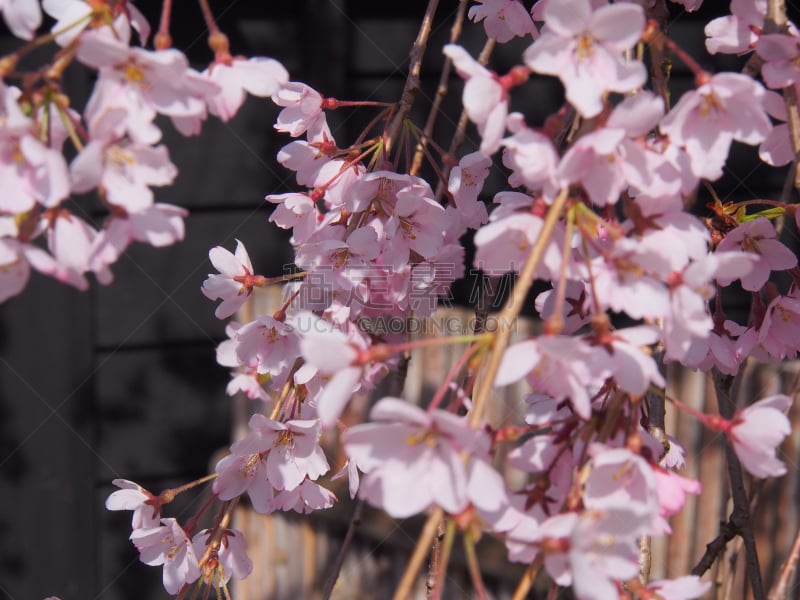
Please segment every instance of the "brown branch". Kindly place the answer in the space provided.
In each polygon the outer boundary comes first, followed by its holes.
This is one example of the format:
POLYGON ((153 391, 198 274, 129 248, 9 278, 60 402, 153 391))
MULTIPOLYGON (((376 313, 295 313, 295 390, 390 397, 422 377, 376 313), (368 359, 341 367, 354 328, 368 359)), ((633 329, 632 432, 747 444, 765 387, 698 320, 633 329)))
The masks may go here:
POLYGON ((385 148, 386 156, 390 153, 403 122, 409 113, 420 87, 420 77, 421 65, 428 39, 430 35, 434 15, 438 6, 438 0, 429 0, 417 37, 411 49, 409 71, 401 97, 397 107, 397 111, 387 129, 388 133, 386 137, 385 148))
MULTIPOLYGON (((733 509, 729 520, 741 537, 745 548, 747 573, 751 584, 754 600, 766 600, 750 513, 750 506, 745 487, 742 466, 732 447, 730 441, 726 440, 725 450, 733 505, 733 509)), ((715 369, 713 373, 714 386, 720 415, 729 420, 733 418, 736 409, 735 402, 742 377, 743 365, 735 377, 725 376, 715 369)))
POLYGON ((706 545, 706 551, 697 564, 691 571, 691 575, 701 576, 713 566, 716 561, 724 551, 728 543, 741 533, 731 519, 726 522, 721 524, 719 535, 706 545))
POLYGON ((438 530, 439 524, 445 512, 437 506, 429 516, 425 524, 408 563, 393 596, 393 600, 405 600, 410 597, 415 581, 438 530))
POLYGON ((338 554, 332 566, 325 583, 322 596, 323 600, 329 600, 339 576, 342 567, 347 553, 355 536, 356 531, 361 522, 362 513, 365 502, 363 499, 359 499, 356 504, 346 533, 338 554))
MULTIPOLYGON (((448 92, 448 84, 453 60, 447 55, 441 72, 436 93, 424 130, 423 137, 417 145, 413 161, 409 170, 410 174, 415 175, 421 167, 424 154, 424 150, 427 140, 431 138, 441 105, 448 92)), ((450 33, 450 43, 456 43, 460 37, 468 3, 468 0, 460 0, 458 9, 450 33)))

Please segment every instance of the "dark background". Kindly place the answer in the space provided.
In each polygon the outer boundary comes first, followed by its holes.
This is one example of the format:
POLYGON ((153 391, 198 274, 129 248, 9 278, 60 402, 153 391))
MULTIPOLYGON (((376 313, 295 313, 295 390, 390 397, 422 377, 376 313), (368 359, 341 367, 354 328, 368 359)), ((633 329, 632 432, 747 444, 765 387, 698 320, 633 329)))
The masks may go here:
MULTIPOLYGON (((164 140, 180 173, 174 187, 156 191, 157 199, 190 208, 185 242, 166 249, 135 246, 114 266, 115 283, 82 293, 35 274, 24 293, 0 306, 0 599, 27 600, 58 594, 63 600, 164 598, 160 568, 145 567, 128 541, 130 513, 109 513, 102 507, 114 477, 133 479, 154 492, 207 474, 213 452, 228 445, 231 426, 231 402, 224 392, 229 374, 215 363, 214 348, 224 335, 224 324, 213 317, 214 306, 198 291, 210 267, 206 252, 217 244, 233 250, 236 238, 246 242, 257 272, 276 276, 292 258, 285 233, 269 224, 264 195, 292 190, 292 176, 273 160, 278 148, 289 141, 271 128, 278 110, 267 99, 249 98, 237 117, 226 124, 210 118, 199 138, 183 139, 164 121, 164 140)), ((403 85, 405 64, 425 3, 420 1, 388 2, 333 0, 275 1, 211 1, 234 53, 275 57, 283 62, 294 80, 305 81, 326 95, 344 99, 397 100, 403 85)), ((724 199, 749 199, 775 193, 782 186, 783 172, 753 162, 754 150, 737 146, 726 180, 715 186, 724 199)), ((699 15, 689 15, 675 6, 670 30, 675 38, 708 69, 735 68, 739 59, 709 59, 703 49, 702 23, 712 10, 721 13, 726 2, 705 2, 712 7, 699 15)), ((187 52, 196 67, 203 69, 211 57, 205 43, 207 33, 195 3, 177 2, 173 19, 174 46, 187 52)), ((437 81, 441 45, 446 42, 457 1, 442 1, 424 67, 424 88, 414 111, 422 124, 437 81)), ((525 110, 531 123, 538 123, 561 102, 561 88, 556 79, 540 77, 514 95, 514 107, 525 110)), ((374 113, 366 109, 336 112, 330 119, 341 147, 354 139, 374 113)), ((490 66, 505 73, 526 43, 498 47, 490 66)), ((457 120, 458 93, 453 93, 437 130, 444 141, 457 120)), ((89 93, 92 75, 76 67, 67 76, 77 98, 89 93)), ((476 56, 485 39, 482 26, 466 25, 462 43, 476 56)), ((672 77, 676 91, 692 86, 691 75, 676 60, 672 77)), ((176 503, 169 513, 189 515, 202 499, 194 494, 190 502, 176 503)), ((138 5, 157 26, 159 3, 141 1, 138 5)), ((2 48, 13 48, 16 42, 5 37, 2 48)), ((464 146, 464 153, 474 149, 474 138, 464 146)), ((498 170, 491 185, 501 185, 498 170)))

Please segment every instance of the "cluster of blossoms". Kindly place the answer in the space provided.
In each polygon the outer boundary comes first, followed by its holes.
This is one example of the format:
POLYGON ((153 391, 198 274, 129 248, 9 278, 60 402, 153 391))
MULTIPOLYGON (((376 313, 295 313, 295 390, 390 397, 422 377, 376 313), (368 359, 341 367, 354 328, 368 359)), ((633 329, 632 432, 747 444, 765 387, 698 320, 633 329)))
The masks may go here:
POLYGON ((154 51, 146 49, 151 27, 130 1, 45 0, 41 7, 55 21, 51 33, 32 39, 42 17, 37 0, 0 4, 7 23, 15 34, 32 41, 0 62, 0 177, 4 189, 0 207, 0 302, 21 292, 29 280, 31 268, 80 289, 88 288, 87 273, 92 273, 103 285, 113 280, 110 268, 130 244, 137 241, 161 248, 183 239, 185 208, 154 202, 153 188, 172 184, 177 174, 166 147, 159 143, 162 133, 154 121, 157 115, 169 116, 179 132, 189 136, 198 133, 208 112, 224 120, 232 118, 248 93, 268 97, 289 80, 283 65, 272 59, 232 57, 223 34, 214 39, 215 59, 202 74, 191 68, 185 54, 169 47, 169 37, 159 30, 154 51), (97 72, 96 82, 82 114, 72 108, 61 82, 64 71, 76 62, 97 72), (52 61, 31 73, 16 70, 28 53, 49 39, 60 47, 52 61), (98 227, 89 215, 91 208, 69 200, 73 196, 94 191, 107 211, 98 227), (7 82, 20 78, 22 88, 7 82), (64 154, 74 156, 69 164, 64 154))
MULTIPOLYGON (((768 210, 748 211, 750 203, 712 203, 712 216, 702 220, 688 210, 699 186, 721 178, 733 141, 758 147, 763 161, 780 166, 794 159, 789 125, 785 105, 776 91, 798 86, 800 35, 791 23, 780 33, 765 33, 766 1, 733 0, 730 14, 706 27, 709 52, 758 53, 762 82, 741 73, 707 73, 663 35, 654 16, 662 1, 540 0, 529 11, 517 0, 479 0, 468 13, 499 44, 521 36, 531 41, 518 66, 497 75, 455 42, 442 50, 464 82, 462 107, 481 138, 478 150, 456 160, 448 154, 433 158, 429 136, 408 120, 408 101, 394 105, 339 101, 293 80, 276 60, 233 58, 223 35, 210 24, 215 60, 204 73, 195 72, 159 31, 154 52, 131 44, 131 27, 146 45, 149 27, 131 4, 53 0, 43 6, 57 21, 53 36, 67 58, 21 89, 2 84, 5 195, 0 218, 0 299, 21 291, 31 267, 83 288, 90 270, 102 282, 110 280, 109 267, 132 240, 163 246, 182 237, 182 209, 153 203, 152 186, 168 185, 176 176, 153 119, 166 114, 183 134, 197 134, 208 113, 228 120, 249 93, 270 98, 281 108, 275 127, 295 139, 278 151, 277 161, 294 174, 298 191, 267 196, 275 226, 291 231, 297 272, 287 277, 283 306, 245 323, 231 322, 217 360, 234 371, 228 393, 242 393, 266 406, 215 469, 213 491, 222 508, 213 528, 195 532, 198 515, 184 523, 161 515, 162 506, 193 484, 156 495, 122 479, 107 508, 134 511, 131 538, 145 564, 164 566, 164 588, 182 597, 196 580, 219 589, 252 570, 241 533, 227 527, 231 512, 244 492, 257 513, 321 511, 337 501, 323 478, 331 470, 320 440, 323 432, 338 432, 351 494, 399 519, 426 511, 453 519, 469 544, 483 530, 504 541, 511 561, 543 566, 557 586, 571 586, 578 600, 615 600, 626 590, 643 598, 697 598, 711 585, 697 576, 649 582, 640 571, 640 539, 670 533, 669 520, 702 485, 677 473, 684 463, 681 443, 649 423, 648 397, 659 395, 725 435, 745 469, 758 478, 787 472, 776 451, 789 432, 789 396, 765 397, 726 417, 699 413, 664 393, 663 362, 729 375, 737 375, 748 357, 777 360, 796 356, 800 345, 800 275, 795 254, 780 241, 773 219, 798 212, 783 201, 758 200, 768 210), (463 237, 474 230, 475 266, 490 276, 517 273, 517 287, 499 317, 499 330, 419 342, 385 324, 431 317, 452 283, 465 275, 463 237), (467 343, 467 348, 425 408, 391 395, 374 403, 367 422, 351 424, 342 418, 355 394, 367 393, 416 346, 467 343), (508 110, 510 96, 533 76, 556 76, 565 89, 565 106, 539 126, 508 110), (659 93, 646 90, 645 47, 654 58, 670 50, 694 71, 696 85, 669 108, 664 80, 659 93), (524 424, 492 428, 484 416, 498 389, 524 379, 532 387, 524 424), (367 130, 352 144, 334 139, 325 112, 352 105, 375 105, 382 131, 367 130), (82 116, 69 109, 59 88, 59 73, 73 58, 98 71, 98 82, 82 116), (545 324, 542 334, 508 346, 508 333, 530 286, 537 280, 553 284, 534 303, 545 324), (61 203, 71 194, 97 190, 109 214, 99 231, 61 203), (415 162, 402 167, 404 133, 414 134, 439 176, 439 189, 421 177, 415 162), (752 297, 752 312, 742 324, 727 317, 720 295, 735 282, 752 297), (491 214, 479 196, 495 159, 506 168, 507 189, 496 194, 491 214), (526 486, 511 488, 495 466, 503 460, 529 475, 526 486), (768 281, 775 271, 786 271, 792 282, 784 292, 768 281), (79 153, 68 167, 61 152, 68 139, 79 153), (636 325, 615 327, 610 315, 625 314, 636 325), (47 250, 32 242, 44 236, 47 250)), ((209 253, 215 270, 202 287, 221 319, 234 315, 256 288, 277 282, 256 273, 243 243, 232 251, 218 246, 209 253)), ((27 38, 38 23, 26 2, 8 4, 3 15, 15 32, 27 38)), ((683 0, 688 11, 702 2, 683 0)))

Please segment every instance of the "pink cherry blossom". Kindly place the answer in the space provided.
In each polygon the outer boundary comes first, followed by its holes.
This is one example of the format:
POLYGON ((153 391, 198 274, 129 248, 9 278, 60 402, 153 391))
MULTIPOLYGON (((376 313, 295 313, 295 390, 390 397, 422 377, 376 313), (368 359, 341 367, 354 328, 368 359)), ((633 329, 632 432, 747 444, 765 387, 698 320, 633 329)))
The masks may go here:
POLYGON ((731 15, 715 18, 705 26, 706 42, 706 48, 710 54, 722 53, 731 54, 742 54, 753 50, 758 40, 760 31, 763 28, 767 5, 767 0, 732 0, 730 4, 731 15))
POLYGON ((624 448, 611 449, 598 445, 593 445, 588 452, 594 455, 590 462, 591 470, 586 480, 584 492, 584 504, 587 509, 618 509, 623 508, 634 513, 645 523, 651 522, 658 515, 659 503, 657 492, 657 482, 651 467, 643 458, 624 448))
POLYGON ((130 537, 140 553, 140 560, 147 565, 154 566, 164 565, 163 582, 164 587, 169 594, 178 594, 185 584, 189 584, 197 580, 200 576, 199 562, 192 545, 184 530, 175 518, 165 518, 161 520, 162 525, 154 528, 134 530, 130 537))
POLYGON ((477 199, 489 174, 489 170, 492 164, 491 159, 479 152, 473 152, 462 157, 458 165, 451 170, 448 185, 448 190, 452 195, 463 228, 477 229, 488 221, 488 215, 484 203, 477 199))
POLYGON ((606 510, 589 510, 579 514, 568 512, 551 517, 544 522, 535 534, 537 539, 547 543, 544 558, 544 566, 558 585, 565 586, 572 585, 577 600, 616 600, 619 596, 619 588, 615 581, 624 581, 638 575, 637 559, 638 549, 636 532, 640 530, 643 521, 639 515, 620 507, 606 510))
POLYGON ((123 479, 116 479, 111 482, 121 489, 110 494, 106 501, 105 506, 107 510, 133 510, 132 521, 132 529, 151 529, 160 525, 160 506, 156 504, 147 502, 155 499, 154 495, 139 485, 131 481, 123 479))
POLYGON ((95 271, 105 266, 113 264, 127 247, 134 241, 145 243, 155 247, 164 247, 175 243, 183 239, 185 234, 184 219, 189 214, 186 209, 173 205, 156 203, 139 212, 131 212, 123 216, 113 215, 106 221, 106 226, 95 238, 92 244, 89 261, 91 270, 95 271))
POLYGON ((538 31, 532 21, 530 15, 523 5, 517 0, 477 0, 478 4, 470 7, 468 17, 475 22, 483 21, 487 36, 495 39, 500 43, 505 43, 518 36, 532 35, 534 38, 538 37, 538 31))
POLYGON ((201 289, 204 295, 211 300, 222 299, 223 301, 216 309, 215 316, 220 319, 227 318, 236 312, 244 303, 252 292, 259 276, 254 275, 251 261, 244 244, 237 240, 237 246, 234 254, 219 246, 212 248, 209 252, 209 257, 214 267, 218 270, 220 274, 209 274, 201 289))
POLYGON ((322 486, 312 481, 305 479, 300 485, 293 489, 280 491, 274 498, 274 506, 276 510, 281 510, 286 511, 291 510, 303 514, 307 514, 317 510, 321 510, 329 508, 333 506, 337 500, 336 496, 331 492, 322 486))
POLYGON ((349 457, 365 474, 360 483, 359 494, 371 504, 384 510, 392 517, 405 518, 437 504, 450 514, 459 514, 468 504, 467 487, 468 477, 459 452, 466 451, 482 456, 488 451, 489 440, 485 433, 471 429, 466 420, 441 410, 435 410, 429 413, 401 399, 388 397, 379 401, 371 411, 370 418, 376 422, 353 426, 345 432, 342 439, 349 457))
POLYGON ((459 75, 466 80, 463 95, 464 108, 471 121, 475 123, 482 138, 480 151, 487 155, 494 154, 498 150, 502 136, 505 130, 505 123, 508 112, 508 102, 507 87, 494 72, 487 69, 469 55, 465 49, 457 45, 449 44, 444 47, 444 52, 452 61, 459 75))
POLYGON ((541 336, 535 339, 521 342, 510 347, 505 351, 495 382, 496 386, 508 385, 526 376, 535 390, 548 393, 557 400, 568 399, 576 414, 587 420, 591 414, 591 402, 590 387, 601 382, 603 371, 602 366, 597 360, 599 349, 592 347, 581 339, 564 336, 541 336))
POLYGON ((690 600, 701 597, 709 590, 712 585, 712 581, 701 581, 700 577, 695 575, 685 576, 670 580, 655 580, 650 582, 647 586, 648 590, 656 594, 661 600, 690 600))
POLYGON ((46 207, 54 207, 69 195, 69 179, 64 157, 58 150, 45 146, 38 138, 35 122, 23 113, 19 103, 22 91, 17 88, 0 83, 0 185, 3 191, 0 207, 4 212, 21 213, 32 209, 37 202, 46 207))
POLYGON ((787 295, 779 295, 772 300, 768 306, 765 315, 758 332, 758 346, 771 357, 775 359, 793 358, 800 347, 800 301, 797 290, 793 290, 787 295))
POLYGON ((762 76, 767 86, 774 89, 779 89, 800 83, 800 70, 797 65, 797 60, 800 56, 800 47, 797 36, 780 33, 762 34, 755 46, 756 51, 764 60, 762 67, 762 76))
POLYGON ((737 73, 720 73, 711 77, 708 82, 701 85, 696 90, 685 93, 661 122, 660 130, 670 137, 671 142, 683 146, 690 157, 692 171, 699 177, 714 180, 720 178, 733 139, 751 145, 762 143, 772 126, 763 106, 765 90, 760 84, 751 78, 737 73))
POLYGON ((38 27, 41 23, 42 17, 40 5, 38 0, 2 0, 0 3, 0 11, 2 11, 5 23, 15 36, 27 40, 32 40, 38 27))
MULTIPOLYGON (((655 468, 654 473, 658 498, 659 513, 661 517, 665 519, 678 513, 683 507, 685 503, 687 494, 699 494, 703 488, 699 481, 682 477, 674 472, 665 469, 655 468)), ((665 532, 672 532, 667 526, 665 532)))
POLYGON ((776 457, 776 451, 782 442, 791 432, 791 425, 785 413, 792 404, 792 399, 785 395, 775 395, 760 400, 736 413, 729 425, 726 432, 736 454, 747 471, 756 477, 760 478, 781 476, 787 472, 786 465, 776 457))
POLYGON ((520 113, 511 113, 507 119, 507 126, 513 135, 502 140, 503 150, 503 164, 513 171, 508 180, 511 186, 516 187, 524 185, 531 191, 541 191, 547 201, 552 201, 560 188, 556 173, 559 161, 559 157, 550 138, 526 126, 523 117, 520 113))
POLYGON ((271 58, 253 57, 248 59, 238 58, 231 59, 229 63, 223 62, 214 62, 206 73, 208 78, 219 86, 219 93, 208 98, 208 109, 210 113, 219 117, 224 121, 230 120, 237 112, 244 101, 246 92, 259 97, 270 97, 277 93, 280 87, 288 83, 288 72, 279 62, 271 58))
POLYGON ((759 156, 761 160, 773 166, 783 166, 794 160, 794 151, 792 147, 787 117, 786 106, 782 95, 769 89, 765 94, 764 105, 767 112, 771 117, 782 122, 773 127, 759 147, 759 156))
POLYGON ((67 268, 60 264, 46 251, 33 244, 17 240, 19 234, 17 226, 11 217, 0 217, 0 302, 19 294, 26 286, 30 277, 31 267, 46 275, 51 276, 60 281, 73 284, 77 283, 82 285, 83 280, 75 280, 67 268))
POLYGON ((99 118, 110 108, 122 108, 126 114, 125 129, 133 140, 148 144, 156 142, 161 133, 151 124, 156 112, 172 117, 189 118, 205 115, 207 98, 219 93, 219 86, 189 68, 188 60, 184 54, 174 49, 150 51, 140 48, 130 48, 121 41, 101 31, 88 31, 81 36, 78 51, 78 59, 92 67, 99 69, 100 76, 87 106, 88 121, 91 128, 94 119, 99 118))
POLYGON ((317 91, 305 84, 298 82, 288 82, 275 92, 272 96, 272 100, 279 106, 284 107, 278 116, 275 128, 279 131, 287 133, 293 137, 298 137, 308 130, 317 127, 320 120, 325 118, 322 112, 323 98, 317 91))
MULTIPOLYGON (((219 588, 224 586, 232 577, 240 580, 246 578, 253 571, 253 563, 247 555, 247 543, 242 532, 232 529, 226 529, 222 535, 219 548, 213 557, 205 564, 202 575, 204 581, 207 585, 219 588)), ((205 552, 211 533, 210 529, 203 529, 192 538, 192 545, 195 556, 202 557, 205 552)))
POLYGON ((601 7, 594 10, 589 0, 562 0, 547 3, 543 11, 547 28, 525 53, 526 64, 535 72, 558 76, 566 88, 567 99, 582 116, 589 118, 600 113, 604 105, 603 98, 608 91, 629 92, 643 85, 647 74, 644 65, 637 61, 626 60, 622 55, 637 43, 644 29, 645 17, 642 8, 636 4, 620 3, 601 7))
MULTIPOLYGON (((112 130, 101 133, 95 130, 92 139, 80 152, 70 165, 70 176, 73 192, 84 193, 96 187, 103 187, 108 202, 129 212, 140 212, 152 206, 154 197, 150 186, 164 186, 172 184, 177 174, 177 169, 169 158, 167 149, 164 145, 153 147, 139 143, 107 137, 102 134, 113 135, 112 130)), ((120 118, 124 118, 124 113, 120 109, 120 118)))
MULTIPOLYGON (((758 218, 744 223, 728 233, 717 248, 718 252, 741 250, 753 254, 756 259, 750 271, 741 277, 742 286, 745 290, 759 291, 767 281, 772 271, 791 269, 797 265, 797 258, 794 253, 777 239, 775 228, 769 220, 763 217, 758 218)), ((732 281, 726 278, 717 278, 723 286, 727 285, 732 281)))

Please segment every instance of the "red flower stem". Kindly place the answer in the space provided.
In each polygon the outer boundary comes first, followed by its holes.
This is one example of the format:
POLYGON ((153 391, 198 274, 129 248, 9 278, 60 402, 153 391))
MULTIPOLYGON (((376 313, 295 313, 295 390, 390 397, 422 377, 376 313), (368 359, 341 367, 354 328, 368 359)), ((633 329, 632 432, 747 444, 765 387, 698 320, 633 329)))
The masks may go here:
POLYGON ((439 560, 436 566, 436 570, 433 574, 434 580, 430 595, 430 600, 440 600, 444 589, 444 584, 449 562, 452 552, 456 531, 455 524, 451 518, 446 521, 445 534, 440 547, 440 551, 439 560))
POLYGON ((472 345, 465 349, 461 356, 451 369, 443 382, 438 389, 426 411, 430 414, 440 404, 449 388, 449 384, 461 370, 470 358, 480 349, 481 345, 473 343, 472 345))
POLYGON ((697 85, 705 83, 710 76, 708 72, 704 69, 686 52, 672 40, 661 31, 660 27, 656 21, 652 20, 646 26, 643 38, 649 42, 664 45, 676 55, 695 75, 695 81, 697 85))
POLYGON ((198 511, 191 518, 187 520, 186 524, 183 528, 189 537, 196 528, 199 521, 208 509, 218 498, 216 495, 211 495, 204 503, 198 511))
POLYGON ((199 5, 205 22, 211 36, 220 34, 221 32, 214 18, 213 14, 209 5, 208 0, 198 0, 199 5))
POLYGON ((159 28, 156 36, 154 42, 156 49, 165 49, 171 47, 170 22, 172 7, 172 0, 163 0, 159 28))
POLYGON ((175 488, 171 488, 164 491, 159 494, 159 498, 162 499, 162 505, 171 502, 178 494, 203 484, 214 479, 218 476, 218 473, 213 473, 196 480, 175 488))

